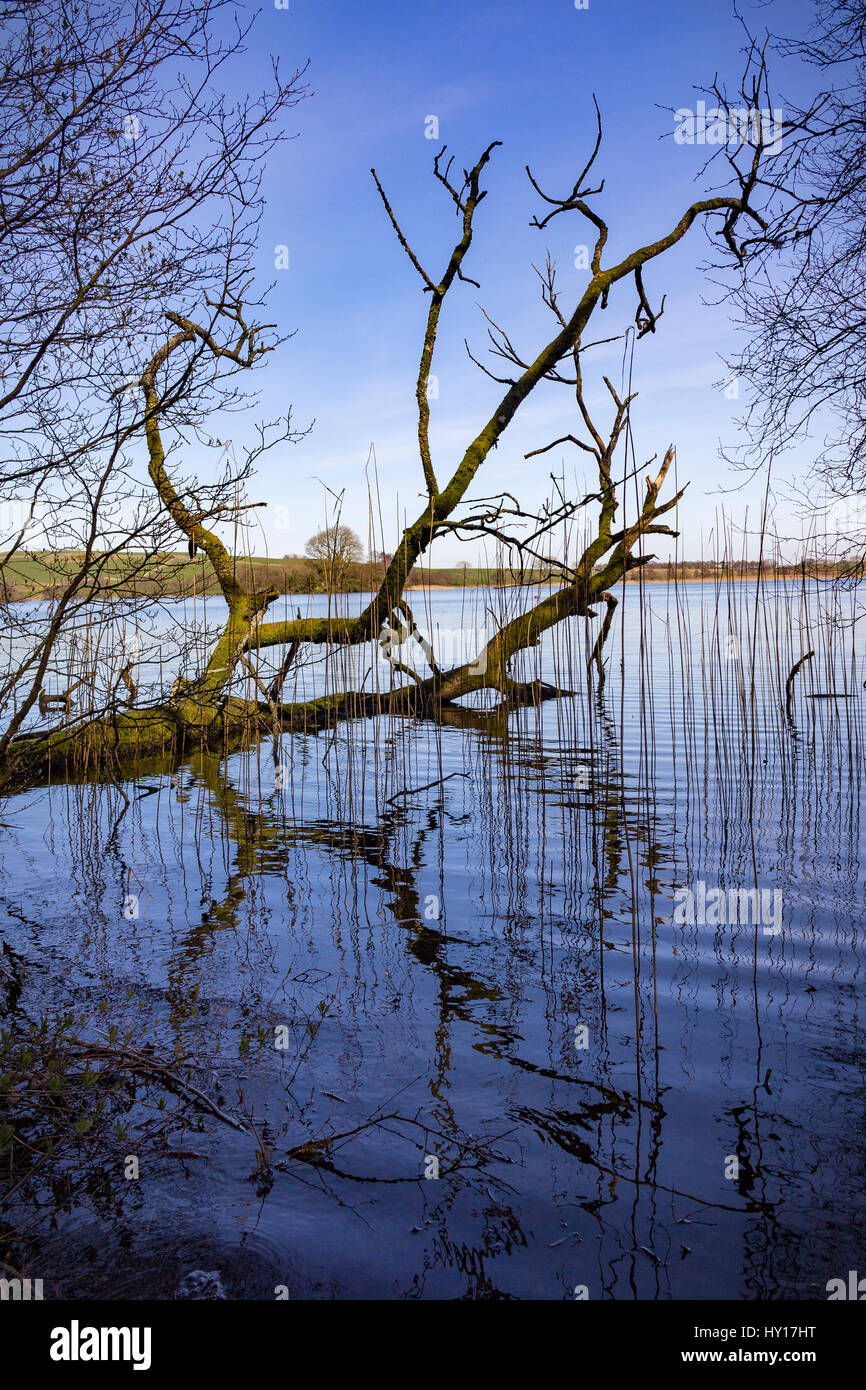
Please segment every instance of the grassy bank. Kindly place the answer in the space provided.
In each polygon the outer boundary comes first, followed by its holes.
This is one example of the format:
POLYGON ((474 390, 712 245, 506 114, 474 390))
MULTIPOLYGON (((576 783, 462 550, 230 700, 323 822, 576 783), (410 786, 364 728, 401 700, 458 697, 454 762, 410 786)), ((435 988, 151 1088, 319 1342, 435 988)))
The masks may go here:
MULTIPOLYGON (((125 552, 98 565, 99 576, 83 589, 93 597, 181 597, 219 594, 219 586, 203 554, 191 559, 184 551, 147 555, 141 552, 125 552)), ((6 602, 48 600, 58 597, 81 566, 81 552, 63 551, 55 553, 19 552, 8 559, 0 556, 0 594, 6 602)), ((326 593, 327 587, 319 566, 304 557, 286 556, 278 559, 258 558, 238 560, 237 573, 245 587, 259 590, 272 587, 285 594, 326 593)), ((505 568, 458 567, 433 569, 416 567, 409 579, 408 588, 488 587, 523 583, 530 586, 550 582, 549 576, 540 570, 520 572, 505 568)), ((652 562, 627 576, 627 582, 711 582, 718 577, 721 567, 716 561, 652 562)), ((383 575, 382 565, 364 562, 350 565, 340 587, 344 592, 367 592, 377 587, 383 575)), ((834 578, 853 571, 851 566, 809 562, 806 571, 811 577, 834 578)), ((764 579, 781 579, 805 572, 803 564, 776 566, 764 564, 760 570, 764 579)), ((755 579, 760 571, 757 562, 737 562, 726 567, 727 576, 742 580, 755 579)))

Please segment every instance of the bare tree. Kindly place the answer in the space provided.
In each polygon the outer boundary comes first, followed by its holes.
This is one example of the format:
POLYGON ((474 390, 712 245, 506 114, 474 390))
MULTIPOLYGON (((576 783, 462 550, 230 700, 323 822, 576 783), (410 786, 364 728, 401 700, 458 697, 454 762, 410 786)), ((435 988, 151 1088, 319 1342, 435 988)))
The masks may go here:
MULTIPOLYGON (((603 139, 599 116, 595 143, 585 166, 565 196, 552 195, 526 170, 542 206, 532 223, 542 231, 556 216, 577 215, 592 227, 593 246, 587 283, 568 306, 563 301, 550 255, 539 272, 542 299, 552 321, 550 335, 527 351, 519 349, 508 332, 488 318, 488 340, 494 357, 506 364, 502 376, 483 368, 499 387, 499 400, 443 481, 430 444, 427 388, 445 299, 459 281, 477 285, 465 271, 484 191, 482 177, 498 141, 487 147, 472 167, 455 179, 444 149, 434 157, 434 174, 456 211, 459 233, 439 275, 422 265, 373 171, 387 215, 428 299, 416 386, 419 461, 426 497, 419 515, 405 527, 376 592, 361 613, 268 621, 275 592, 244 589, 228 547, 182 495, 166 458, 163 430, 170 426, 176 384, 207 361, 236 371, 252 366, 264 351, 242 305, 242 285, 227 286, 207 325, 190 316, 168 314, 175 331, 142 371, 150 477, 175 526, 206 556, 228 605, 228 620, 201 673, 180 683, 173 699, 146 711, 125 712, 111 721, 111 747, 120 750, 192 738, 209 742, 246 729, 263 715, 273 729, 311 726, 384 708, 380 694, 351 690, 295 705, 279 702, 284 673, 299 647, 374 644, 395 625, 418 645, 432 673, 425 676, 403 662, 392 662, 394 672, 408 677, 387 696, 387 707, 396 712, 438 713, 472 691, 492 690, 502 708, 551 698, 561 692, 539 681, 522 681, 511 665, 552 627, 568 618, 595 619, 601 603, 606 611, 592 651, 590 667, 602 671, 601 654, 615 605, 614 586, 654 557, 644 549, 647 537, 675 534, 667 522, 683 491, 662 497, 675 454, 671 444, 661 460, 637 464, 630 442, 634 391, 622 392, 603 377, 611 408, 605 422, 590 404, 584 384, 587 354, 619 336, 639 340, 655 333, 664 304, 654 309, 644 279, 647 270, 700 223, 713 222, 727 254, 743 265, 767 236, 768 223, 762 165, 768 149, 760 130, 747 149, 745 169, 734 164, 733 189, 695 200, 657 237, 608 263, 609 227, 594 204, 603 187, 590 177, 603 139), (472 538, 481 535, 494 541, 521 564, 559 578, 558 587, 498 629, 473 661, 442 670, 430 643, 419 630, 403 594, 413 567, 438 537, 472 538), (474 495, 472 487, 524 402, 543 381, 562 385, 575 393, 575 431, 528 452, 530 459, 568 442, 592 460, 596 478, 586 495, 570 498, 556 482, 553 497, 538 511, 527 510, 508 492, 474 495), (597 312, 607 309, 616 290, 629 282, 633 287, 633 323, 621 333, 598 341, 587 334, 597 312), (598 510, 589 540, 573 551, 566 538, 575 519, 593 505, 598 510), (239 698, 231 688, 236 671, 254 682, 263 700, 239 698), (277 648, 279 664, 273 680, 261 665, 265 652, 277 648)), ((92 722, 83 729, 57 731, 47 747, 56 755, 99 743, 106 731, 92 722)), ((33 762, 47 757, 45 744, 30 751, 33 762)))
MULTIPOLYGON (((753 85, 766 87, 766 53, 771 49, 800 58, 820 79, 809 106, 786 105, 782 136, 767 163, 767 182, 774 185, 766 233, 751 249, 761 262, 759 274, 752 263, 735 285, 734 300, 746 339, 744 349, 727 364, 753 391, 747 417, 747 445, 733 454, 735 461, 750 467, 761 466, 794 442, 817 433, 812 480, 806 482, 806 507, 814 502, 814 481, 826 494, 843 497, 866 490, 866 0, 816 0, 812 28, 803 38, 748 39, 749 69, 753 85)), ((861 526, 847 538, 866 555, 866 533, 861 526)), ((712 91, 725 111, 731 108, 717 85, 712 91)))
MULTIPOLYGON (((7 669, 0 681, 0 752, 8 748, 38 702, 71 704, 71 690, 47 693, 83 627, 92 627, 95 597, 141 625, 148 575, 177 544, 178 529, 137 462, 147 420, 141 371, 165 337, 165 312, 209 303, 218 314, 232 290, 252 271, 263 159, 284 134, 281 118, 304 94, 297 72, 286 82, 274 67, 270 90, 231 104, 224 94, 224 67, 243 52, 249 24, 232 0, 29 0, 0 5, 0 119, 3 131, 0 191, 0 589, 7 669), (49 619, 15 602, 36 562, 55 603, 49 619)), ((241 395, 218 385, 223 365, 200 340, 201 363, 191 357, 160 406, 164 416, 205 448, 214 443, 205 425, 213 410, 241 405, 241 395)), ((214 483, 196 480, 196 505, 205 516, 225 515, 235 500, 239 479, 224 470, 214 483)), ((114 677, 96 693, 97 662, 81 678, 90 687, 89 704, 75 696, 79 711, 113 700, 114 677)))
POLYGON ((363 546, 355 532, 346 525, 336 523, 321 530, 308 540, 305 546, 305 555, 314 563, 329 593, 342 589, 346 582, 351 566, 363 561, 363 546))

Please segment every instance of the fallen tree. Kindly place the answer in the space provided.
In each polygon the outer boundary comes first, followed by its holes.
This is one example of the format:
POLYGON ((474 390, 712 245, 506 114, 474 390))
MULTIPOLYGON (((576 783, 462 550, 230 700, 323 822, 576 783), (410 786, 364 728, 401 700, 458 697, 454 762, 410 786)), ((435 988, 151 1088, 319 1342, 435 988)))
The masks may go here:
POLYGON ((653 310, 643 283, 644 269, 684 239, 694 225, 717 219, 719 236, 734 258, 743 257, 742 221, 752 238, 759 237, 765 222, 751 202, 764 149, 761 127, 736 192, 696 200, 665 233, 611 264, 604 263, 609 229, 591 201, 602 189, 587 186, 601 143, 600 118, 594 150, 571 191, 561 198, 544 193, 528 169, 530 182, 549 210, 533 223, 541 230, 556 216, 572 212, 587 220, 595 232, 588 281, 575 306, 564 308, 550 255, 539 276, 544 304, 554 320, 553 331, 534 356, 522 357, 505 331, 489 319, 492 351, 508 363, 509 374, 501 377, 481 368, 504 388, 498 403, 444 482, 439 480, 430 445, 428 387, 444 301, 457 280, 477 285, 464 271, 484 190, 481 177, 499 141, 487 147, 458 185, 440 150, 433 171, 456 207, 460 232, 440 276, 429 274, 413 250, 374 171, 373 176, 391 224, 429 299, 416 385, 418 451, 427 500, 416 519, 405 527, 376 592, 359 615, 268 620, 277 591, 241 583, 235 558, 195 501, 195 493, 174 480, 163 438, 167 402, 179 399, 178 380, 188 380, 202 361, 231 373, 251 369, 271 347, 261 341, 261 329, 244 318, 243 285, 228 280, 203 324, 171 310, 167 315, 172 331, 141 373, 149 476, 162 507, 193 553, 203 551, 228 607, 226 622, 200 674, 177 680, 171 695, 145 710, 114 706, 87 722, 14 738, 5 749, 3 777, 32 776, 70 758, 117 763, 170 748, 202 746, 244 737, 254 726, 274 731, 319 728, 338 719, 384 712, 436 715, 475 691, 494 691, 500 708, 539 702, 564 693, 542 681, 521 681, 512 672, 513 659, 538 643, 545 632, 569 618, 595 619, 603 603, 606 612, 588 663, 603 680, 602 651, 617 600, 611 590, 631 572, 654 558, 642 544, 647 537, 676 534, 665 519, 682 497, 682 489, 663 499, 663 490, 675 453, 671 444, 661 461, 635 465, 627 450, 633 393, 622 396, 604 376, 613 415, 604 429, 597 424, 587 404, 583 375, 589 325, 617 287, 632 281, 636 300, 632 340, 654 333, 665 304, 653 310), (410 571, 436 539, 445 536, 488 536, 522 562, 558 575, 559 588, 500 627, 473 660, 443 671, 404 597, 410 571), (580 498, 557 497, 533 513, 506 492, 475 501, 469 491, 524 402, 546 380, 574 389, 579 431, 532 450, 527 459, 568 442, 593 458, 598 486, 580 498), (287 673, 301 648, 379 643, 403 681, 386 694, 347 690, 302 703, 286 703, 280 698, 287 673), (593 503, 599 508, 594 533, 577 557, 548 553, 556 531, 593 503), (431 667, 428 677, 390 655, 395 631, 416 643, 431 667), (644 487, 632 520, 625 520, 625 483, 642 478, 644 487), (270 649, 280 653, 277 669, 265 675, 262 661, 270 649), (238 677, 257 691, 251 700, 233 692, 238 677), (624 454, 623 470, 614 477, 614 457, 624 454))

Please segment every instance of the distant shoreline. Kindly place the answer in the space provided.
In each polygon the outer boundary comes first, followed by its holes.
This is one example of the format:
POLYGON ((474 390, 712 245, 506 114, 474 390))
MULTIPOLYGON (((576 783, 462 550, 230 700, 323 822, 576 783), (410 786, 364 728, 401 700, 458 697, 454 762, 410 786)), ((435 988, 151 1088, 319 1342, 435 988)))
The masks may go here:
MULTIPOLYGON (((104 588, 88 594, 83 585, 79 596, 85 601, 103 601, 110 596, 122 600, 178 601, 184 598, 220 597, 220 590, 214 575, 206 569, 203 560, 190 560, 186 554, 167 552, 154 556, 128 552, 111 559, 102 576, 104 588)), ((0 554, 0 594, 5 602, 52 602, 60 597, 82 558, 78 552, 18 552, 4 565, 0 554)), ((307 598, 327 596, 320 570, 299 556, 286 556, 281 559, 242 558, 236 562, 237 576, 247 590, 276 589, 280 597, 302 602, 307 598)), ((404 592, 524 589, 557 589, 562 581, 538 573, 519 576, 505 568, 432 568, 411 574, 404 592)), ((756 581, 759 573, 757 562, 735 561, 722 568, 714 561, 693 560, 676 562, 656 561, 629 573, 624 582, 630 585, 683 583, 720 584, 756 581)), ((850 574, 851 565, 816 562, 761 568, 761 581, 833 579, 850 574)), ((381 563, 355 562, 345 574, 345 583, 333 592, 343 595, 375 593, 385 574, 381 563)))
MULTIPOLYGON (((765 584, 802 578, 802 572, 798 566, 796 570, 764 571, 760 574, 723 574, 708 576, 645 574, 639 578, 627 578, 629 588, 639 584, 656 586, 671 585, 715 585, 721 587, 729 583, 754 583, 759 579, 765 584)), ((84 602, 127 601, 137 597, 144 602, 170 602, 220 600, 222 596, 218 587, 214 586, 204 593, 200 590, 183 593, 172 593, 151 589, 126 590, 118 589, 86 596, 84 602)), ((413 593, 436 592, 468 593, 518 589, 556 591, 561 585, 549 581, 497 582, 457 585, 433 583, 408 585, 404 590, 404 597, 413 593)), ((8 593, 4 600, 7 605, 58 601, 63 590, 42 589, 24 593, 16 592, 8 593)), ((280 593, 275 603, 281 598, 302 601, 306 598, 328 598, 327 592, 286 590, 280 593)), ((845 578, 843 574, 827 571, 819 574, 809 573, 806 577, 811 581, 828 581, 845 578)), ((334 596, 346 597, 358 594, 373 594, 374 590, 361 588, 340 590, 334 596)), ((621 579, 613 588, 613 593, 623 588, 621 579)))

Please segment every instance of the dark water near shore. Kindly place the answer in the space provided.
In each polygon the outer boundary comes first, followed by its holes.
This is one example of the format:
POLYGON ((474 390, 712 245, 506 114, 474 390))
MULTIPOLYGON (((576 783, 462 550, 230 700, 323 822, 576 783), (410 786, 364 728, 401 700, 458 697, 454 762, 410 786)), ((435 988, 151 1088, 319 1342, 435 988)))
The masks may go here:
MULTIPOLYGON (((574 1298, 823 1299, 828 1280, 866 1267, 864 832, 860 817, 866 660, 858 626, 822 646, 818 610, 794 609, 794 635, 778 636, 788 600, 743 583, 728 608, 707 585, 651 586, 641 624, 638 586, 629 586, 607 650, 609 678, 600 701, 586 693, 584 624, 562 629, 525 663, 577 693, 498 720, 469 715, 443 724, 386 718, 341 725, 335 734, 282 736, 277 777, 271 745, 149 771, 124 787, 64 784, 19 795, 3 807, 0 931, 24 985, 6 1009, 74 1008, 186 1060, 199 1088, 246 1128, 239 1131, 208 1112, 164 1146, 118 1138, 115 1160, 69 1202, 46 1188, 36 1213, 11 1203, 5 1219, 26 1229, 27 1273, 44 1279, 46 1296, 171 1297, 189 1270, 218 1271, 228 1298, 269 1298, 284 1284, 293 1298, 574 1298), (674 921, 678 888, 780 892, 781 920, 674 921), (784 675, 809 641, 819 652, 798 683, 792 723, 783 716, 784 675), (123 1177, 128 1154, 140 1155, 139 1179, 123 1177), (808 700, 829 688, 852 699, 808 700), (769 655, 782 649, 781 683, 769 655)), ((413 603, 420 626, 464 633, 502 599, 439 591, 413 603)), ((335 675, 306 671, 306 694, 335 675)))

